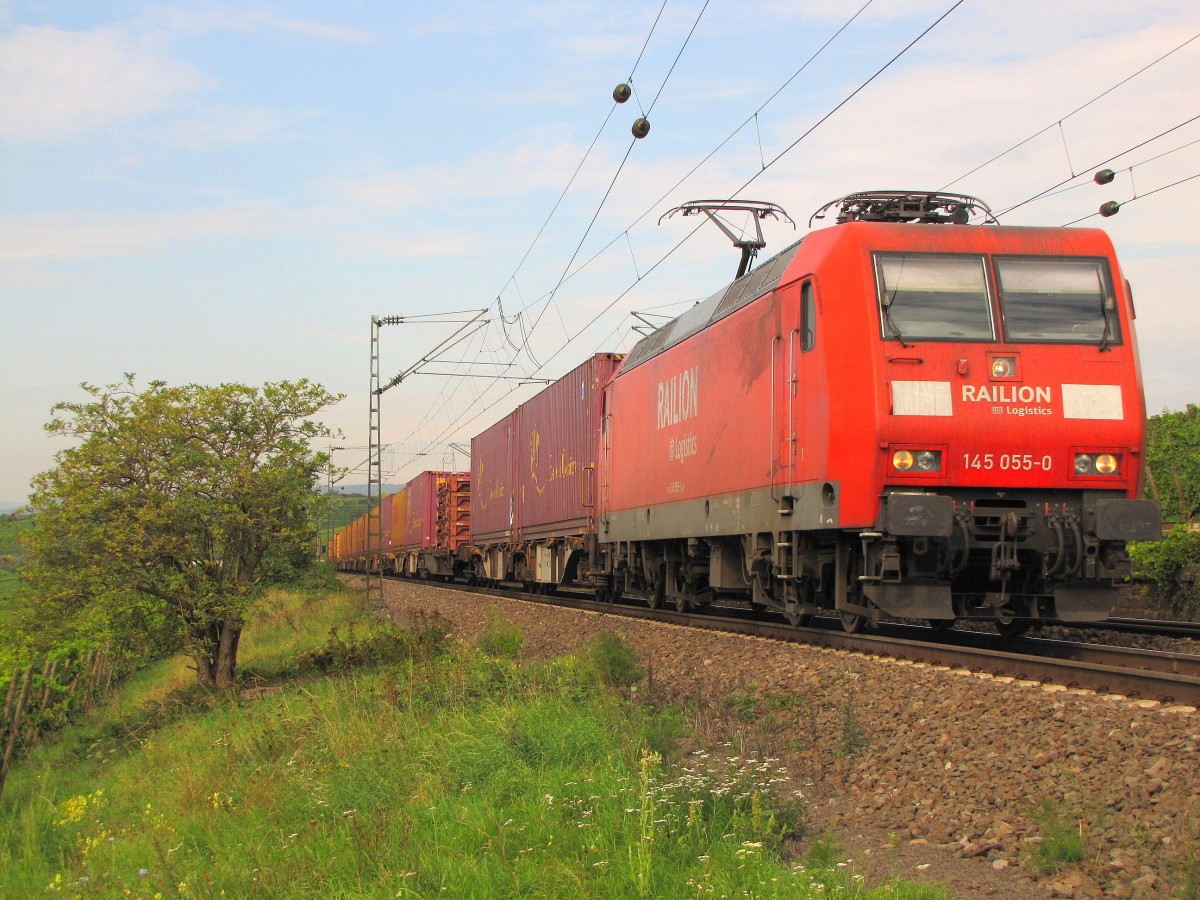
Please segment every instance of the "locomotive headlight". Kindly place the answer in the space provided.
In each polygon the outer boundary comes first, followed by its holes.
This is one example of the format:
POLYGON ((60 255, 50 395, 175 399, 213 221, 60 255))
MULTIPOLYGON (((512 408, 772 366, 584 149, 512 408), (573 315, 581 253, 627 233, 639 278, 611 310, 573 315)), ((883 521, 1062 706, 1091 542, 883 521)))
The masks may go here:
POLYGON ((1074 471, 1076 475, 1089 476, 1104 476, 1119 475, 1121 458, 1119 454, 1099 453, 1076 453, 1074 460, 1074 471))
POLYGON ((991 377, 999 379, 1006 379, 1016 377, 1016 357, 1002 357, 998 356, 991 359, 990 369, 991 377))
POLYGON ((938 450, 928 450, 924 449, 912 450, 900 449, 893 452, 892 461, 893 469, 898 472, 927 473, 940 473, 942 468, 942 452, 938 450))
POLYGON ((941 453, 937 451, 924 450, 918 452, 915 456, 915 464, 917 469, 923 472, 936 472, 941 470, 941 453))

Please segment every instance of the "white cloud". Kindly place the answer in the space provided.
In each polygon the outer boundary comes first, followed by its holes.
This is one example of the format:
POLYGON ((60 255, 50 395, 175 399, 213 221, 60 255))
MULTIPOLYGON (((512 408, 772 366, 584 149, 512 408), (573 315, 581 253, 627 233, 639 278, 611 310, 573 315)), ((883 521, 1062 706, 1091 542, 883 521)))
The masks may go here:
POLYGON ((46 143, 72 138, 106 126, 139 120, 174 105, 178 98, 203 86, 208 81, 196 68, 169 58, 153 40, 138 38, 118 29, 106 28, 89 32, 69 31, 51 27, 21 26, 0 39, 0 125, 0 138, 15 143, 46 143))
POLYGON ((206 108, 193 115, 175 119, 165 124, 148 126, 140 130, 140 134, 148 139, 192 151, 207 151, 237 145, 256 144, 284 138, 295 125, 312 120, 320 115, 317 111, 286 113, 269 107, 232 104, 206 108))
POLYGON ((376 37, 363 30, 304 19, 276 16, 261 10, 212 7, 203 10, 165 7, 151 10, 144 20, 154 27, 178 33, 202 33, 216 31, 243 33, 286 32, 323 40, 365 44, 374 42, 376 37))
POLYGON ((250 236, 283 233, 292 229, 287 220, 265 206, 246 206, 163 214, 133 214, 107 217, 90 214, 60 212, 0 218, 0 262, 29 262, 41 260, 90 259, 144 255, 155 253, 170 245, 201 238, 250 236))

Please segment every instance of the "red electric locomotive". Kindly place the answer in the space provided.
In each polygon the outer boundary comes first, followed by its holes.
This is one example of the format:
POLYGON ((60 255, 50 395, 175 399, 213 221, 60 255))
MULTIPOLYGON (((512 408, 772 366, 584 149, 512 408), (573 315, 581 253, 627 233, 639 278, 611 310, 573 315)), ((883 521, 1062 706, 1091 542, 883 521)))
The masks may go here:
POLYGON ((1084 622, 1106 618, 1128 566, 1125 542, 1159 536, 1158 505, 1140 499, 1145 413, 1134 334, 1132 299, 1108 237, 1100 230, 1012 227, 967 222, 990 215, 982 202, 960 195, 873 191, 836 200, 838 224, 811 233, 637 344, 605 390, 598 479, 598 531, 590 571, 612 597, 626 592, 683 609, 725 596, 780 610, 795 624, 828 609, 853 631, 883 614, 947 624, 964 617, 994 619, 1003 634, 1017 634, 1039 621, 1084 622))

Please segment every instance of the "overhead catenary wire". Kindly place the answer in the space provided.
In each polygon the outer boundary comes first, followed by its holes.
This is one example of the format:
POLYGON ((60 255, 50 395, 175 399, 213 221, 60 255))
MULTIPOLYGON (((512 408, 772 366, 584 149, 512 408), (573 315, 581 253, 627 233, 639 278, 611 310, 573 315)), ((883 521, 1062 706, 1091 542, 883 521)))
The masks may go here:
MULTIPOLYGON (((555 294, 564 281, 577 255, 604 206, 632 151, 633 146, 638 141, 634 139, 627 148, 625 155, 613 176, 607 189, 589 223, 578 243, 559 280, 543 306, 537 317, 526 331, 522 322, 522 338, 516 353, 524 352, 537 365, 531 374, 535 375, 545 368, 545 363, 539 363, 532 355, 529 349, 529 344, 533 330, 537 327, 549 306, 555 303, 555 294)), ((659 98, 674 69, 691 39, 700 20, 709 4, 710 0, 706 0, 703 5, 676 56, 651 104, 651 109, 659 98)), ((460 427, 475 420, 484 411, 483 410, 464 423, 454 421, 438 435, 438 439, 444 436, 450 428, 460 427)), ((500 378, 493 378, 491 383, 484 390, 499 382, 500 378)), ((518 389, 519 385, 510 389, 504 396, 518 389)), ((568 346, 573 338, 569 338, 564 347, 568 346)), ((641 53, 637 59, 640 63, 641 53)), ((526 306, 522 312, 530 308, 526 306)))
MULTIPOLYGON (((1196 173, 1174 182, 1146 192, 1138 194, 1126 201, 1124 201, 1119 205, 1124 206, 1136 201, 1172 188, 1200 177, 1200 173, 1196 173)), ((1062 227, 1067 227, 1097 216, 1102 214, 1099 212, 1095 212, 1088 215, 1064 224, 1062 227)))
MULTIPOLYGON (((591 154, 617 108, 612 104, 576 167, 543 222, 506 283, 515 283, 516 276, 541 238, 591 154)), ((664 0, 648 32, 628 77, 631 82, 666 7, 667 0, 664 0)))
MULTIPOLYGON (((520 290, 515 278, 541 238, 591 154, 617 108, 614 104, 609 109, 596 133, 533 239, 505 284, 512 284, 520 296, 520 290)), ((528 346, 529 334, 525 329, 522 316, 527 304, 509 322, 503 315, 502 290, 495 300, 500 320, 500 328, 503 338, 519 356, 522 347, 528 346), (521 343, 515 343, 509 338, 507 324, 517 324, 522 330, 521 343)), ((627 78, 632 81, 661 19, 668 0, 663 0, 627 78)), ((407 440, 413 436, 414 431, 402 440, 407 440)))
POLYGON ((1062 123, 1145 72, 1193 42, 1200 38, 1200 32, 1183 42, 1089 100, 1080 106, 1034 133, 943 186, 940 190, 944 191, 968 177, 980 171, 1008 154, 1013 152, 1038 137, 1056 127, 1061 128, 1062 123))
MULTIPOLYGON (((545 304, 532 325, 530 331, 536 328, 548 307, 556 303, 557 294, 560 289, 591 230, 608 200, 617 181, 622 173, 634 147, 639 142, 636 136, 630 143, 607 188, 566 265, 555 286, 550 292, 545 304)), ((692 26, 680 47, 654 98, 646 112, 646 116, 652 111, 696 30, 711 0, 705 0, 692 26)), ((529 355, 528 338, 522 343, 529 355)), ((544 366, 539 363, 537 372, 544 366)))
MULTIPOLYGON (((1086 167, 1081 171, 1087 172, 1100 168, 1121 157, 1151 143, 1200 119, 1200 114, 1189 118, 1157 134, 1119 152, 1101 161, 1086 167)), ((1078 177, 1078 174, 1072 176, 999 212, 992 214, 996 219, 1028 204, 1043 198, 1078 177)))
MULTIPOLYGON (((1124 172, 1132 172, 1135 168, 1143 166, 1190 147, 1200 144, 1200 139, 1196 139, 1169 150, 1136 162, 1117 170, 1117 174, 1124 172)), ((1090 186, 1094 183, 1090 180, 1058 189, 1050 189, 1039 195, 1038 200, 1061 195, 1090 186)))

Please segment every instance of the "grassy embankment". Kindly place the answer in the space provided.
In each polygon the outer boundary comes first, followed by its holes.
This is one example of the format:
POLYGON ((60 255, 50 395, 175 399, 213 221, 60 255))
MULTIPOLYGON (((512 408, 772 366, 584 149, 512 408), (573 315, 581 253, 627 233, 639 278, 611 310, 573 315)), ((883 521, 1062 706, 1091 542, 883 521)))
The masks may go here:
POLYGON ((618 638, 583 649, 581 656, 526 667, 519 663, 521 634, 499 620, 478 648, 463 645, 432 622, 404 631, 367 622, 357 594, 335 593, 313 598, 274 595, 243 640, 243 667, 259 677, 257 691, 211 697, 195 692, 184 660, 163 661, 136 675, 105 708, 15 769, 0 807, 0 895, 25 896, 55 892, 92 896, 228 896, 672 897, 702 895, 807 896, 938 897, 940 890, 896 883, 868 892, 823 842, 814 841, 804 861, 785 858, 804 817, 801 799, 781 793, 772 761, 729 757, 729 748, 688 752, 679 717, 630 703, 611 685, 628 681, 637 665, 618 638))

